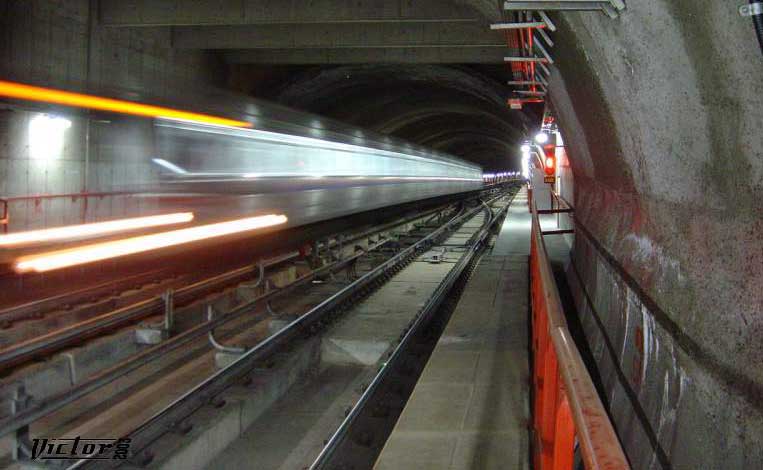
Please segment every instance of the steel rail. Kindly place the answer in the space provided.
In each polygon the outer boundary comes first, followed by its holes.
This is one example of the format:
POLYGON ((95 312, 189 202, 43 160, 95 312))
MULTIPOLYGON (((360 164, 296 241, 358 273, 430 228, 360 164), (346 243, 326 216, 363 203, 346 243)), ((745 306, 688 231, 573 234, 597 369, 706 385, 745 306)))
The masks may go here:
MULTIPOLYGON (((354 294, 380 280, 389 272, 429 245, 453 226, 482 208, 478 206, 464 214, 464 210, 412 245, 406 248, 337 292, 249 350, 236 360, 178 398, 128 434, 132 444, 132 449, 137 449, 141 452, 151 443, 172 430, 171 423, 180 423, 204 405, 212 402, 214 398, 249 374, 256 364, 267 358, 309 327, 316 325, 327 313, 352 298, 354 294)), ((98 465, 99 461, 84 459, 69 468, 80 468, 98 465)), ((364 254, 360 254, 347 259, 345 263, 364 254)), ((266 299, 260 298, 251 303, 260 302, 266 299)), ((0 437, 4 429, 0 422, 0 437)), ((230 316, 241 307, 225 315, 230 316)))
MULTIPOLYGON (((339 270, 365 253, 360 253, 353 256, 323 267, 299 278, 283 288, 269 292, 254 299, 211 321, 202 323, 164 341, 99 372, 74 387, 54 395, 37 404, 20 411, 19 413, 0 419, 0 437, 27 425, 116 380, 146 364, 199 338, 228 322, 254 310, 257 303, 271 300, 313 280, 332 270, 339 270)), ((385 240, 374 245, 374 250, 390 241, 385 240)))
MULTIPOLYGON (((160 314, 165 302, 159 297, 152 297, 120 308, 64 328, 59 329, 13 345, 0 350, 0 371, 88 338, 92 338, 103 332, 127 325, 152 315, 160 314)), ((123 279, 71 293, 63 294, 0 311, 0 324, 4 321, 14 322, 34 317, 40 310, 81 298, 97 295, 105 290, 111 289, 123 279)), ((187 303, 207 292, 217 290, 223 286, 247 277, 260 268, 260 263, 229 271, 182 287, 174 291, 175 302, 181 304, 187 303)), ((430 214, 444 210, 450 205, 446 205, 425 212, 407 217, 400 221, 395 221, 372 228, 355 235, 345 242, 350 243, 367 236, 430 214)), ((296 251, 286 255, 264 261, 264 267, 274 266, 297 256, 296 251)), ((147 274, 126 279, 131 281, 145 278, 147 274)), ((328 244, 329 249, 334 245, 328 244)))
MULTIPOLYGON (((151 347, 112 366, 99 372, 77 385, 26 408, 13 415, 0 419, 0 437, 6 435, 58 410, 67 405, 141 367, 146 364, 203 336, 226 323, 254 310, 259 303, 269 301, 328 273, 341 270, 368 253, 361 252, 308 273, 283 288, 271 291, 256 298, 209 322, 202 323, 159 344, 151 347)), ((435 232, 438 232, 463 217, 463 207, 460 212, 435 232)), ((367 251, 373 251, 387 244, 392 240, 386 239, 375 244, 367 251)), ((247 269, 256 269, 255 265, 247 269)))
POLYGON ((464 252, 457 263, 440 283, 418 315, 407 329, 404 335, 391 354, 366 388, 363 393, 321 451, 309 468, 309 470, 319 470, 327 468, 331 463, 331 459, 344 439, 353 423, 357 420, 366 404, 383 381, 397 359, 418 330, 437 310, 457 280, 481 250, 484 241, 493 225, 510 206, 511 200, 495 214, 486 202, 480 201, 488 210, 488 221, 478 231, 476 239, 471 243, 468 251, 464 252))
POLYGON ((535 443, 536 467, 541 469, 572 468, 574 437, 577 436, 586 469, 592 470, 607 469, 630 469, 629 464, 607 413, 569 330, 547 252, 540 224, 539 213, 533 200, 531 204, 532 218, 531 247, 531 269, 534 369, 535 401, 533 423, 537 439, 535 443))
MULTIPOLYGON (((160 297, 152 297, 69 326, 27 340, 0 350, 0 370, 31 360, 45 353, 61 349, 71 344, 96 336, 100 333, 133 323, 144 318, 160 313, 164 307, 164 300, 160 297)), ((178 288, 174 292, 174 301, 178 304, 187 303, 208 292, 220 289, 221 287, 247 277, 257 270, 256 264, 231 271, 178 288)), ((265 262, 267 266, 275 265, 296 257, 297 253, 291 253, 265 262)))
POLYGON ((6 324, 18 322, 28 319, 37 318, 54 309, 60 309, 62 305, 70 304, 113 292, 120 286, 141 284, 163 279, 160 276, 172 274, 167 268, 158 270, 131 275, 118 279, 79 289, 73 292, 68 292, 12 306, 0 310, 0 323, 6 324))
MULTIPOLYGON (((152 297, 111 311, 67 327, 59 329, 13 345, 0 350, 0 371, 30 360, 108 331, 134 323, 144 318, 161 313, 165 301, 159 297, 152 297)), ((174 301, 178 304, 186 304, 206 293, 217 290, 224 286, 244 279, 260 268, 259 263, 224 273, 181 287, 174 291, 174 301)), ((448 205, 419 214, 413 215, 402 220, 388 223, 365 231, 350 238, 347 243, 384 230, 439 211, 445 210, 448 205)), ((265 267, 273 266, 297 257, 296 251, 263 262, 265 267)), ((20 306, 23 315, 30 316, 31 309, 42 304, 33 303, 28 305, 20 306)), ((60 303, 66 295, 54 297, 60 303)), ((85 292, 77 292, 80 297, 84 296, 85 292)), ((41 303, 47 304, 48 299, 42 299, 41 303)))

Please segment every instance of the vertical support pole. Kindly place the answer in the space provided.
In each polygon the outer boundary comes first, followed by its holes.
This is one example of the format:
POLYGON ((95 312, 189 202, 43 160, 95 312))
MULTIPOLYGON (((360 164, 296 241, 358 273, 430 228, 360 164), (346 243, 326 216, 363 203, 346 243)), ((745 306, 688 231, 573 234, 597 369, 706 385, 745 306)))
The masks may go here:
MULTIPOLYGON (((12 456, 13 460, 17 462, 29 459, 31 455, 29 447, 30 439, 29 426, 27 425, 16 430, 13 434, 13 443, 12 456)), ((29 408, 31 400, 31 396, 27 394, 24 385, 19 385, 14 391, 13 397, 11 400, 11 413, 15 415, 20 413, 29 408)))
POLYGON ((557 395, 559 391, 559 377, 558 364, 555 352, 550 341, 546 341, 544 354, 545 358, 542 396, 541 401, 541 412, 539 432, 541 440, 542 450, 541 461, 543 470, 550 469, 553 458, 556 434, 555 420, 557 408, 557 395))
POLYGON ((573 468, 574 462, 574 445, 575 431, 573 419, 566 394, 562 387, 559 394, 558 407, 555 422, 555 435, 553 451, 553 464, 550 468, 554 470, 569 470, 573 468))
POLYGON ((164 303, 165 318, 164 319, 164 328, 169 337, 174 327, 174 289, 167 289, 165 293, 162 296, 164 303))
POLYGON ((9 204, 6 199, 1 200, 2 206, 2 218, 0 221, 3 225, 3 233, 8 233, 9 217, 9 204))

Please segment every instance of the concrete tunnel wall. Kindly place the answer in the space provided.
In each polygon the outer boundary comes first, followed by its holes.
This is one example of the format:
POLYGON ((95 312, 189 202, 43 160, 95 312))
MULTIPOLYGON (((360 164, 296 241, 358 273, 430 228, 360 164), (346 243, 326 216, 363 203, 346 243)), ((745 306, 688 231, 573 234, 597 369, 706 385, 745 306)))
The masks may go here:
MULTIPOLYGON (((170 101, 220 83, 219 64, 208 52, 177 52, 170 47, 169 34, 161 30, 135 31, 100 27, 94 19, 95 9, 89 0, 31 0, 2 2, 0 6, 0 79, 79 91, 85 90, 110 96, 139 99, 149 90, 152 100, 163 99, 170 101)), ((38 160, 30 151, 29 121, 38 115, 32 104, 28 109, 0 109, 0 197, 70 193, 82 191, 112 191, 127 185, 150 180, 156 174, 145 158, 151 123, 141 119, 90 119, 89 153, 86 148, 88 118, 85 113, 62 108, 60 114, 71 121, 71 127, 63 133, 63 140, 55 158, 38 160)), ((37 203, 33 201, 13 203, 11 209, 11 228, 15 230, 79 222, 82 200, 58 199, 37 203)), ((94 218, 124 215, 147 209, 145 201, 123 198, 89 201, 88 212, 94 218)))
POLYGON ((576 233, 572 265, 567 269, 583 327, 597 363, 605 397, 634 469, 758 468, 763 460, 763 289, 763 200, 760 196, 763 167, 763 96, 759 91, 763 62, 750 20, 739 16, 736 2, 655 0, 628 2, 628 8, 617 21, 592 13, 566 13, 560 18, 555 51, 558 61, 551 80, 550 99, 565 137, 575 181, 576 233))

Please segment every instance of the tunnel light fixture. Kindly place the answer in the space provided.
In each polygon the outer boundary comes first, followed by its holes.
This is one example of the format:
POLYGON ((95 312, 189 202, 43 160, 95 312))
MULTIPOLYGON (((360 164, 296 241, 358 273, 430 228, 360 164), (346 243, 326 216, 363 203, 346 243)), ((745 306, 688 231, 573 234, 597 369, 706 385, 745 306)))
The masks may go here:
POLYGON ((20 257, 15 262, 13 266, 15 271, 19 273, 34 272, 44 272, 135 254, 147 252, 169 247, 246 232, 282 224, 288 221, 285 215, 270 214, 262 216, 251 217, 146 235, 92 244, 79 247, 20 257))
POLYGON ((230 119, 209 115, 156 106, 102 97, 28 85, 0 80, 0 96, 11 98, 38 102, 51 103, 67 106, 150 117, 234 127, 253 127, 249 122, 230 119))
POLYGON ((30 120, 29 125, 29 155, 31 159, 45 161, 57 159, 63 150, 64 144, 65 131, 71 127, 71 121, 65 118, 53 116, 45 114, 39 114, 30 120))
POLYGON ((549 141, 549 137, 547 133, 543 132, 538 132, 540 133, 536 134, 535 139, 536 143, 541 144, 541 145, 546 143, 549 141))
POLYGON ((142 217, 130 218, 86 224, 74 225, 0 235, 0 247, 7 248, 12 248, 41 243, 71 240, 87 237, 106 235, 119 232, 189 222, 194 218, 193 212, 184 212, 142 217))
POLYGON ((529 153, 531 149, 530 145, 526 143, 521 146, 521 150, 523 154, 529 153))

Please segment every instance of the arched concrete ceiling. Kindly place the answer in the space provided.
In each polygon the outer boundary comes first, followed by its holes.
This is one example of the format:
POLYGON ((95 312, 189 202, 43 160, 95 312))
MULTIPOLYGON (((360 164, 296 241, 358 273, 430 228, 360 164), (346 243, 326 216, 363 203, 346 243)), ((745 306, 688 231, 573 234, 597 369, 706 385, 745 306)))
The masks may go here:
POLYGON ((474 66, 451 66, 416 64, 379 64, 314 67, 289 75, 287 80, 265 90, 254 80, 249 82, 241 76, 251 73, 254 78, 262 76, 257 67, 237 67, 234 72, 236 82, 258 87, 259 94, 288 106, 331 117, 341 121, 438 149, 478 163, 490 170, 507 169, 515 170, 520 168, 517 149, 518 143, 527 130, 537 122, 539 109, 529 112, 513 111, 507 107, 508 88, 494 77, 496 71, 474 66))

